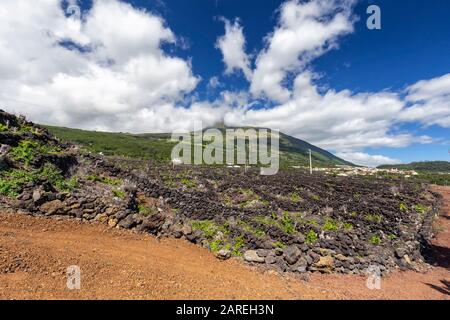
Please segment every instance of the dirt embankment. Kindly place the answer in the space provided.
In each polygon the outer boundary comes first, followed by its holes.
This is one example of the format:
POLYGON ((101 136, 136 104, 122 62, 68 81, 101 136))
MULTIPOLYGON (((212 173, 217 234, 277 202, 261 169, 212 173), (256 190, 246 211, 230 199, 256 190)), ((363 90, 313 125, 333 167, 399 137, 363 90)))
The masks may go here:
POLYGON ((207 250, 181 240, 166 239, 159 241, 151 236, 114 229, 99 224, 83 223, 72 220, 57 220, 41 217, 33 217, 5 212, 0 212, 0 299, 449 299, 450 279, 449 261, 450 235, 450 188, 437 188, 445 197, 445 204, 437 226, 440 232, 433 244, 432 250, 435 266, 426 273, 409 272, 396 272, 381 281, 381 290, 368 290, 365 277, 350 275, 325 275, 313 274, 307 282, 297 277, 268 273, 248 267, 235 260, 219 261, 207 250), (77 264, 81 269, 81 291, 71 291, 66 288, 66 267, 77 264))

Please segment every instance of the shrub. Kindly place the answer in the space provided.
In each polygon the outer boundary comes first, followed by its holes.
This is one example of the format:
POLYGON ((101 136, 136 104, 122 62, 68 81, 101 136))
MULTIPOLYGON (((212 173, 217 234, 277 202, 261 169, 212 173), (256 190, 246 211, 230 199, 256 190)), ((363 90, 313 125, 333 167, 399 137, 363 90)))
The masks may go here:
POLYGON ((383 217, 380 215, 371 214, 367 214, 365 217, 366 220, 370 222, 382 223, 381 222, 383 217))
POLYGON ((212 252, 216 252, 219 251, 220 248, 223 242, 223 241, 218 239, 213 241, 209 243, 209 245, 212 252))
POLYGON ((21 141, 20 141, 18 146, 13 148, 10 153, 11 153, 12 157, 15 161, 19 161, 23 162, 27 165, 29 165, 34 158, 36 154, 38 146, 38 143, 28 140, 23 140, 21 141))
POLYGON ((138 204, 138 209, 139 213, 140 213, 147 217, 147 216, 151 216, 156 213, 155 212, 153 208, 145 205, 146 204, 138 204))
POLYGON ((353 225, 350 223, 344 223, 343 227, 344 227, 345 230, 351 230, 353 229, 353 225))
POLYGON ((3 132, 8 131, 8 126, 5 125, 0 123, 0 132, 3 132))
POLYGON ((47 162, 41 169, 29 171, 16 169, 11 171, 6 171, 0 175, 0 194, 13 197, 17 197, 22 190, 24 185, 32 182, 36 182, 41 179, 47 179, 49 183, 59 191, 69 192, 78 187, 78 181, 76 177, 72 177, 71 179, 65 179, 59 169, 55 166, 47 162))
POLYGON ((323 227, 324 230, 330 231, 334 231, 338 230, 338 225, 336 221, 332 219, 327 219, 323 227))
POLYGON ((397 235, 393 234, 389 234, 388 237, 390 240, 393 240, 397 239, 397 235))
POLYGON ((213 239, 219 231, 225 234, 225 235, 229 234, 229 229, 228 231, 227 225, 220 226, 215 223, 214 221, 208 220, 204 220, 200 221, 194 221, 191 223, 193 230, 197 230, 202 231, 203 235, 208 239, 213 239))
POLYGON ((428 212, 429 208, 427 206, 420 204, 418 204, 414 206, 415 211, 420 214, 424 214, 428 212))
POLYGON ((18 196, 24 185, 31 182, 35 182, 38 178, 37 175, 31 173, 23 170, 15 170, 3 173, 0 177, 0 193, 7 196, 14 197, 18 196))
POLYGON ((78 187, 78 180, 75 176, 70 179, 65 179, 61 171, 57 167, 50 163, 46 163, 38 173, 39 177, 45 178, 59 191, 63 191, 68 192, 73 190, 78 187))
POLYGON ((282 223, 282 227, 283 231, 289 234, 291 234, 295 232, 295 226, 294 222, 287 211, 283 213, 282 223))
POLYGON ((113 186, 119 186, 122 182, 120 179, 102 176, 90 175, 86 177, 86 179, 94 182, 98 182, 106 184, 113 186))
POLYGON ((301 201, 301 197, 296 193, 290 193, 289 196, 290 200, 295 203, 297 203, 301 201))
POLYGON ((375 235, 374 235, 369 239, 371 240, 369 240, 371 244, 376 245, 380 245, 382 241, 380 237, 381 236, 375 235))
POLYGON ((306 243, 309 244, 313 244, 317 242, 318 241, 318 237, 315 231, 314 230, 310 230, 307 235, 306 238, 306 243))
POLYGON ((400 211, 407 211, 407 207, 404 203, 400 203, 399 207, 400 211))
POLYGON ((241 249, 244 248, 245 244, 245 240, 243 235, 236 237, 234 241, 234 247, 233 245, 232 255, 237 256, 241 256, 242 254, 241 249))
POLYGON ((111 191, 115 197, 119 198, 120 199, 124 199, 125 197, 126 196, 124 191, 117 189, 112 189, 111 191))
POLYGON ((273 245, 274 247, 283 249, 286 248, 286 244, 284 244, 284 243, 280 241, 277 241, 273 243, 273 245))

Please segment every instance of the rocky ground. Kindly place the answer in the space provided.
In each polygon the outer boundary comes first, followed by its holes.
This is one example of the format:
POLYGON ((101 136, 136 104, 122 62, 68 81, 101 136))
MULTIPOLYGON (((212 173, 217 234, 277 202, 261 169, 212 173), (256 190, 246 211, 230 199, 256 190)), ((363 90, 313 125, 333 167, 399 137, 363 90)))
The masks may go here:
POLYGON ((450 187, 437 190, 446 196, 446 208, 435 227, 440 231, 432 243, 434 249, 429 256, 434 258, 433 266, 421 273, 414 271, 396 271, 381 279, 381 290, 369 290, 366 286, 366 277, 361 275, 323 274, 316 273, 305 275, 290 273, 278 273, 244 265, 238 259, 219 260, 206 249, 183 240, 168 238, 159 240, 152 236, 128 230, 112 228, 100 222, 79 221, 67 218, 35 217, 4 210, 0 212, 0 299, 291 299, 295 300, 306 299, 449 299, 450 271, 449 267, 450 229, 450 187), (72 291, 66 288, 66 268, 70 265, 78 265, 81 269, 81 289, 72 291))
POLYGON ((88 153, 71 144, 58 141, 45 130, 25 120, 0 111, 0 204, 22 214, 37 217, 45 216, 57 219, 71 218, 78 222, 92 221, 102 223, 111 228, 126 229, 152 234, 160 237, 181 238, 209 249, 220 259, 225 260, 234 257, 250 264, 277 271, 303 274, 308 272, 362 274, 370 267, 375 267, 384 273, 399 269, 420 271, 427 267, 425 261, 433 233, 432 224, 441 204, 441 197, 426 185, 371 177, 334 177, 317 173, 312 176, 302 171, 284 171, 274 176, 260 176, 257 169, 244 172, 239 169, 211 167, 176 167, 154 166, 150 163, 133 159, 108 158, 100 155, 88 153))

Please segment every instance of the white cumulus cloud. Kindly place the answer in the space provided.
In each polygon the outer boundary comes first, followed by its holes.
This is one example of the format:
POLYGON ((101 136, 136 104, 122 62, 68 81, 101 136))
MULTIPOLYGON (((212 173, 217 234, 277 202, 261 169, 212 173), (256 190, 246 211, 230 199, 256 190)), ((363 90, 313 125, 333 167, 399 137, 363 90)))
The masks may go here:
POLYGON ((245 47, 246 43, 242 28, 237 18, 233 23, 223 17, 222 20, 225 25, 225 35, 219 37, 215 47, 221 50, 223 57, 223 61, 226 66, 225 74, 229 74, 241 70, 247 79, 250 79, 252 74, 250 67, 250 61, 245 51, 245 47))
POLYGON ((405 109, 402 113, 400 119, 406 121, 417 121, 422 123, 425 125, 439 125, 443 127, 450 128, 450 74, 446 74, 446 75, 429 80, 422 80, 407 88, 407 93, 406 100, 414 105, 405 109))
POLYGON ((205 104, 187 109, 177 106, 184 96, 196 88, 199 78, 193 75, 190 62, 167 54, 161 48, 162 43, 176 43, 176 38, 162 18, 118 0, 95 0, 90 10, 80 19, 66 14, 63 2, 56 0, 46 0, 38 3, 26 0, 3 0, 0 9, 0 101, 10 111, 23 113, 36 121, 84 128, 128 131, 167 131, 194 117, 210 121, 214 118, 220 119, 222 113, 211 107, 212 113, 197 111, 205 108, 205 104))
POLYGON ((266 96, 274 101, 285 102, 291 98, 291 91, 282 84, 289 72, 297 72, 314 58, 322 54, 327 50, 336 46, 336 41, 340 36, 353 32, 353 25, 351 11, 354 0, 318 0, 306 2, 301 2, 297 0, 290 0, 281 5, 278 25, 273 32, 267 38, 267 47, 258 55, 251 83, 251 92, 256 96, 266 96))
POLYGON ((380 155, 372 155, 362 152, 342 152, 337 154, 337 156, 342 158, 355 164, 370 167, 376 167, 380 165, 387 164, 399 164, 402 162, 399 160, 380 155))

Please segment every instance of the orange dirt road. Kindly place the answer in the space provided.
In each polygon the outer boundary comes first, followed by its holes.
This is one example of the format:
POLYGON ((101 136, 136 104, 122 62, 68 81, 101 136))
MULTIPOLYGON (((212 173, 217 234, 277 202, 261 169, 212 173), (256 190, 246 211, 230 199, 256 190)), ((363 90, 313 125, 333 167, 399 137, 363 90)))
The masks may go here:
POLYGON ((0 213, 0 299, 299 299, 449 299, 450 273, 449 269, 450 225, 450 188, 438 188, 446 197, 446 204, 439 222, 441 232, 434 243, 439 264, 426 273, 408 272, 396 272, 382 279, 381 290, 370 290, 365 287, 365 277, 341 275, 311 275, 308 282, 297 276, 276 274, 249 267, 236 260, 220 261, 206 250, 182 240, 168 239, 158 240, 150 235, 138 234, 123 230, 111 229, 104 225, 80 222, 72 220, 58 220, 41 217, 33 217, 4 211, 0 213), (72 291, 66 288, 66 268, 77 264, 81 269, 81 289, 72 291))

